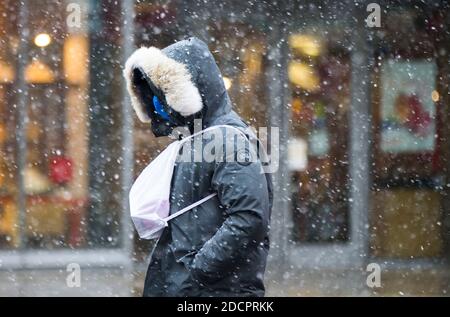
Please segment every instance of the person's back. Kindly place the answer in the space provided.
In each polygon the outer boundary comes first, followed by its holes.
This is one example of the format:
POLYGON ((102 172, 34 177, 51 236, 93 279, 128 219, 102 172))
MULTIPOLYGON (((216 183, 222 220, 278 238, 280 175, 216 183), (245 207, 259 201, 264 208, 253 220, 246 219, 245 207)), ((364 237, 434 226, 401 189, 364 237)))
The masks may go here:
POLYGON ((207 135, 202 135, 185 143, 178 156, 183 157, 176 164, 172 179, 170 205, 170 214, 172 214, 214 192, 218 195, 169 222, 169 226, 164 230, 152 253, 144 288, 144 296, 264 296, 263 280, 269 244, 269 225, 272 202, 272 188, 270 176, 264 173, 256 151, 248 141, 255 137, 246 130, 247 126, 231 108, 231 103, 223 83, 222 76, 206 44, 194 37, 174 44, 162 50, 141 48, 129 58, 124 72, 133 104, 140 120, 151 121, 153 133, 157 136, 167 135, 176 127, 187 126, 192 134, 196 120, 201 120, 201 129, 221 125, 231 126, 240 129, 245 134, 232 132, 231 128, 221 127, 207 135), (206 148, 211 136, 222 140, 213 160, 196 155, 198 140, 201 145, 200 149, 206 148), (155 96, 160 98, 163 109, 156 109, 152 101, 155 96), (233 147, 225 146, 231 142, 233 147))

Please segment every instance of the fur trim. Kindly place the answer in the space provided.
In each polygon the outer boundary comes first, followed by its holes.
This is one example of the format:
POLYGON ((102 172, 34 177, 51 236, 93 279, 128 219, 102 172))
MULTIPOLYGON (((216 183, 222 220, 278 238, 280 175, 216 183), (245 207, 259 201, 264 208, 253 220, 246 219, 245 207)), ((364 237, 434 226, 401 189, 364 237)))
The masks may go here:
POLYGON ((159 88, 164 93, 167 103, 170 107, 184 116, 189 116, 201 110, 203 106, 202 100, 198 89, 192 81, 190 73, 185 65, 174 60, 165 55, 160 49, 153 47, 142 47, 135 51, 127 60, 123 73, 126 80, 127 88, 130 95, 132 104, 135 111, 140 120, 144 122, 149 122, 150 120, 140 99, 136 94, 132 81, 133 69, 140 67, 145 71, 155 86, 159 88))

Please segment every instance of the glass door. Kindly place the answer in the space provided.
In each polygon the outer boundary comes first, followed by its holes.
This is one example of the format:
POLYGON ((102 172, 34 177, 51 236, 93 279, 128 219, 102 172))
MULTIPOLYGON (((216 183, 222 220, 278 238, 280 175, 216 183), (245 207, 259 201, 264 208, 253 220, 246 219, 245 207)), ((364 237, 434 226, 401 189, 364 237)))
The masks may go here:
POLYGON ((294 254, 298 254, 293 263, 303 258, 310 258, 310 264, 320 260, 326 250, 347 248, 352 237, 351 227, 350 158, 350 124, 352 60, 351 52, 348 48, 350 29, 348 25, 349 21, 342 17, 338 19, 332 12, 343 9, 312 5, 307 8, 302 6, 294 17, 292 32, 288 33, 289 59, 287 72, 291 94, 289 102, 290 114, 290 134, 287 151, 290 186, 289 209, 292 221, 292 228, 289 239, 294 254))
POLYGON ((317 243, 346 242, 349 238, 349 229, 348 130, 349 93, 350 77, 350 61, 349 54, 343 48, 327 39, 311 33, 302 32, 291 35, 289 41, 293 57, 288 66, 288 74, 293 93, 291 101, 292 117, 292 131, 288 146, 288 154, 292 185, 292 200, 293 234, 292 238, 295 242, 304 244, 317 243))

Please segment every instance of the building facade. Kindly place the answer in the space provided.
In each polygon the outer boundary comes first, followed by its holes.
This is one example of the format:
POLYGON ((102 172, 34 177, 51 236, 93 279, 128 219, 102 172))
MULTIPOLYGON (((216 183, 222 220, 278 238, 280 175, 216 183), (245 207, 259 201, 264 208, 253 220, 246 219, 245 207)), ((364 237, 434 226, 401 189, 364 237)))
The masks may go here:
POLYGON ((450 197, 449 82, 450 20, 448 2, 352 1, 199 2, 195 1, 76 1, 47 0, 23 2, 3 1, 0 7, 0 29, 2 33, 0 66, 0 279, 14 286, 17 294, 28 294, 32 284, 25 274, 44 275, 62 292, 104 294, 99 286, 117 275, 130 284, 111 284, 107 294, 133 294, 138 292, 151 244, 138 239, 133 231, 128 214, 127 192, 133 180, 143 168, 170 140, 152 137, 149 127, 136 120, 125 93, 121 71, 124 61, 136 47, 144 45, 162 47, 189 36, 196 36, 207 42, 221 69, 236 111, 252 126, 279 129, 279 152, 270 154, 279 164, 274 174, 275 196, 271 227, 272 245, 267 273, 268 295, 425 294, 446 295, 450 290, 449 244, 450 230, 450 197), (65 270, 69 263, 77 263, 90 279, 82 289, 66 289, 65 270), (379 268, 381 272, 381 288, 368 283, 368 275, 379 268))

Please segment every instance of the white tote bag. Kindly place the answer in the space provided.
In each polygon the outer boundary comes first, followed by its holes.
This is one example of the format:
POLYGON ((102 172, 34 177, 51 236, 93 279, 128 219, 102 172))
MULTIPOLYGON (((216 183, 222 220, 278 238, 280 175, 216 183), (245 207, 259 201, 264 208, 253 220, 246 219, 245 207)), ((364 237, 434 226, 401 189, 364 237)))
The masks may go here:
POLYGON ((234 127, 226 125, 218 125, 203 130, 181 140, 173 142, 150 163, 141 173, 133 184, 129 194, 130 208, 130 212, 132 220, 139 235, 143 239, 154 239, 159 238, 163 230, 171 219, 177 217, 217 195, 217 193, 213 193, 171 215, 170 214, 170 188, 174 167, 180 147, 184 142, 197 135, 216 128, 225 127, 234 129, 245 135, 242 131, 234 127))

